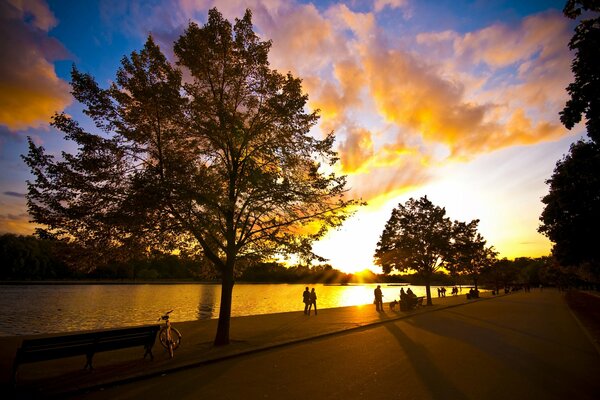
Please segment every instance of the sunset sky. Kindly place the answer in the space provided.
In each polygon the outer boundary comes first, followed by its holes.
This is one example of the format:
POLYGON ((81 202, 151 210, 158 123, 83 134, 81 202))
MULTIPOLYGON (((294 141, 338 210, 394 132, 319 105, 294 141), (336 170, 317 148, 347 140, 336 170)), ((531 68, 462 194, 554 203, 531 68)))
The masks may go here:
POLYGON ((552 244, 536 231, 543 206, 540 200, 548 191, 546 183, 556 163, 585 132, 582 124, 567 132, 557 117, 567 98, 565 88, 572 79, 568 46, 575 24, 561 14, 565 1, 357 0, 353 1, 235 0, 74 1, 0 0, 0 219, 0 232, 31 234, 34 228, 28 223, 25 195, 29 171, 19 156, 27 151, 26 136, 30 136, 54 155, 67 148, 59 133, 47 126, 52 113, 63 110, 82 121, 81 106, 73 102, 68 85, 71 64, 93 75, 103 87, 114 79, 121 57, 141 48, 149 32, 172 60, 171 46, 189 21, 206 22, 207 10, 215 6, 231 21, 251 8, 256 32, 273 42, 269 60, 273 68, 301 77, 312 109, 321 109, 321 119, 313 134, 335 131, 340 159, 339 171, 347 175, 352 195, 368 202, 349 222, 314 246, 317 253, 329 259, 333 266, 346 272, 372 268, 375 245, 393 207, 411 197, 428 196, 436 205, 445 207, 450 218, 466 221, 480 219, 480 232, 503 257, 548 255, 552 244))

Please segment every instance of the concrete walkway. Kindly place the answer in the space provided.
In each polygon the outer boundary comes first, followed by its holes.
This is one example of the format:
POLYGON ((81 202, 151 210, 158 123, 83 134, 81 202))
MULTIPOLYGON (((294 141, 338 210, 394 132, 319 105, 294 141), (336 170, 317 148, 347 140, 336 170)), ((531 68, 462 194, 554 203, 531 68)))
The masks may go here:
MULTIPOLYGON (((479 364, 481 360, 481 348, 475 352, 454 343, 461 337, 474 341, 487 352, 485 365, 492 366, 505 356, 503 346, 526 339, 535 343, 527 343, 518 354, 514 347, 508 346, 509 361, 518 369, 529 363, 530 358, 545 365, 565 362, 568 370, 577 370, 579 394, 600 392, 596 379, 586 378, 589 373, 600 377, 600 357, 556 291, 547 290, 543 292, 521 293, 466 302, 465 295, 434 300, 434 305, 410 313, 392 312, 376 313, 373 305, 320 310, 318 316, 306 316, 301 312, 234 318, 231 327, 232 345, 214 348, 212 341, 216 328, 216 321, 199 321, 175 324, 185 337, 173 360, 158 345, 154 347, 155 361, 139 360, 141 352, 137 349, 96 354, 94 361, 96 368, 92 373, 79 370, 83 363, 83 357, 24 365, 19 372, 18 394, 38 394, 47 395, 67 392, 80 394, 91 390, 91 397, 99 387, 108 387, 99 398, 114 390, 118 397, 131 398, 148 397, 150 393, 143 395, 120 396, 119 390, 162 385, 167 377, 175 380, 172 385, 181 386, 178 379, 199 369, 221 367, 229 362, 239 363, 241 355, 245 360, 274 348, 269 354, 294 350, 304 346, 318 346, 313 352, 326 354, 332 346, 320 349, 317 343, 355 335, 362 337, 365 331, 384 331, 405 345, 405 363, 418 372, 424 389, 444 382, 444 374, 426 372, 426 365, 420 365, 433 356, 420 352, 426 348, 432 348, 446 341, 453 347, 440 351, 440 364, 460 366, 452 375, 461 375, 466 367, 479 364), (415 338, 408 339, 405 332, 416 329, 417 324, 425 324, 415 338), (537 346, 542 355, 534 355, 528 346, 537 346), (503 338, 505 334, 517 336, 511 339, 503 338)), ((212 399, 226 388, 232 390, 230 399, 241 388, 236 385, 219 384, 215 379, 216 392, 205 391, 196 394, 210 394, 212 399)), ((10 365, 9 346, 16 346, 8 340, 0 340, 3 364, 10 365)), ((356 357, 346 353, 347 360, 338 360, 329 371, 335 377, 335 368, 345 369, 339 364, 352 363, 356 357)), ((525 380, 537 371, 533 366, 518 374, 525 380)), ((472 382, 477 387, 488 385, 488 376, 482 376, 482 383, 472 382)), ((261 385, 268 386, 270 381, 267 375, 263 383, 256 383, 259 394, 261 385)), ((239 383, 237 375, 227 375, 226 380, 239 383)), ((442 391, 439 398, 460 398, 445 396, 455 392, 442 391)), ((189 388, 192 393, 198 380, 192 379, 189 388)), ((294 366, 290 366, 290 376, 294 376, 294 366)), ((556 375, 556 369, 551 369, 549 376, 556 375)), ((260 363, 250 368, 260 370, 260 363)))

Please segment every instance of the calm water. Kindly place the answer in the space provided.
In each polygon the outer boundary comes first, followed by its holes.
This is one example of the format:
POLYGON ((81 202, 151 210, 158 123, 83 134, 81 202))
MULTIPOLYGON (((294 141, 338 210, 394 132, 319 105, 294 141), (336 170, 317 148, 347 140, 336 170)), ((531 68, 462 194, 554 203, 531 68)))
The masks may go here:
MULTIPOLYGON (((0 285, 0 336, 59 332, 117 327, 155 323, 163 312, 173 309, 172 322, 218 318, 221 288, 218 284, 197 284, 141 285, 0 285)), ((241 316, 303 310, 302 293, 306 284, 236 284, 233 293, 232 316, 241 316)), ((375 284, 336 286, 317 284, 308 286, 314 287, 318 296, 318 308, 329 308, 372 303, 375 284)), ((400 287, 381 284, 385 302, 399 298, 400 287)), ((425 286, 409 286, 419 296, 425 296, 425 286)), ((436 287, 432 287, 432 295, 437 296, 436 287)))

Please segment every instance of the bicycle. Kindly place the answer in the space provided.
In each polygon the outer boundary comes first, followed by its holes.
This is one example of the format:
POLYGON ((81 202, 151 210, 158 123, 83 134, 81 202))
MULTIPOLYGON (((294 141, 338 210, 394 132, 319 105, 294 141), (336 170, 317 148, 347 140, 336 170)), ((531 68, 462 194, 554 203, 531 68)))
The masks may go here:
POLYGON ((159 334, 159 339, 162 346, 169 351, 170 358, 173 358, 174 352, 179 346, 181 342, 182 335, 177 329, 172 327, 169 320, 170 314, 174 310, 170 310, 158 319, 158 321, 165 320, 165 325, 160 329, 159 334))

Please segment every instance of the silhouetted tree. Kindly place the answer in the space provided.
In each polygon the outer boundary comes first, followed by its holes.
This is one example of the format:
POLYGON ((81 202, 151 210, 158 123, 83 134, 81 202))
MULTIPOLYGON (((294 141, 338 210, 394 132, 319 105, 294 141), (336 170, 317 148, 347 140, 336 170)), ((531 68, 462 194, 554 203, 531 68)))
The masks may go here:
POLYGON ((552 176, 547 182, 550 188, 549 193, 541 199, 545 206, 540 218, 542 223, 538 230, 545 235, 554 243, 553 254, 562 265, 569 266, 576 266, 586 263, 593 265, 597 269, 600 262, 600 249, 597 238, 597 231, 600 224, 600 147, 591 141, 579 141, 571 146, 569 154, 557 163, 552 176))
POLYGON ((492 247, 486 247, 486 240, 477 231, 479 220, 473 220, 469 223, 455 221, 453 225, 452 244, 452 250, 448 263, 447 269, 454 275, 464 275, 470 278, 477 290, 479 277, 486 268, 492 265, 495 261, 497 254, 492 247))
POLYGON ((600 48, 600 0, 568 0, 562 12, 569 18, 576 19, 583 16, 588 17, 595 17, 580 20, 569 43, 569 48, 576 53, 572 63, 572 71, 576 80, 567 87, 570 97, 560 115, 561 121, 568 129, 573 128, 585 116, 587 132, 589 136, 596 144, 600 144, 600 58, 597 53, 600 48))
POLYGON ((355 202, 344 199, 346 179, 329 171, 338 158, 332 148, 334 137, 332 133, 320 141, 308 133, 318 120, 317 112, 306 113, 307 95, 303 94, 300 79, 271 70, 268 63, 269 42, 260 40, 253 30, 250 10, 232 26, 216 9, 211 9, 204 27, 191 22, 174 46, 177 64, 188 73, 184 84, 181 71, 170 63, 150 36, 141 51, 124 58, 113 84, 107 89, 100 88, 91 76, 72 69, 72 93, 101 132, 97 134, 86 131, 66 114, 55 115, 53 125, 79 146, 77 154, 62 154, 62 160, 56 160, 30 141, 28 155, 24 157, 36 180, 29 184, 28 207, 34 220, 56 234, 96 248, 154 248, 167 253, 176 249, 201 252, 218 270, 223 284, 215 345, 228 344, 232 295, 236 270, 248 259, 261 259, 279 251, 311 254, 310 243, 344 221, 355 202))
POLYGON ((572 20, 583 16, 588 19, 581 19, 569 44, 570 49, 575 51, 572 69, 575 79, 567 88, 570 98, 560 114, 562 122, 569 130, 585 116, 587 133, 591 141, 581 140, 570 147, 569 153, 562 160, 558 161, 551 178, 545 182, 550 186, 549 194, 541 200, 545 205, 538 231, 546 235, 554 244, 552 252, 557 261, 564 266, 586 271, 586 275, 597 281, 600 279, 600 250, 598 246, 595 233, 600 222, 600 142, 600 63, 598 53, 600 46, 600 2, 596 0, 568 0, 563 13, 572 20))
POLYGON ((5 280, 29 280, 52 279, 59 279, 71 277, 73 272, 59 256, 64 250, 64 243, 59 242, 49 239, 40 239, 33 236, 23 236, 11 234, 0 235, 0 279, 5 280))
POLYGON ((432 304, 430 287, 433 274, 445 265, 451 257, 453 249, 451 242, 453 233, 452 222, 447 218, 445 209, 435 205, 425 196, 417 200, 411 198, 404 204, 399 204, 393 211, 381 235, 374 255, 376 264, 381 266, 384 273, 389 273, 393 270, 404 271, 414 271, 423 277, 426 288, 428 306, 432 304))

